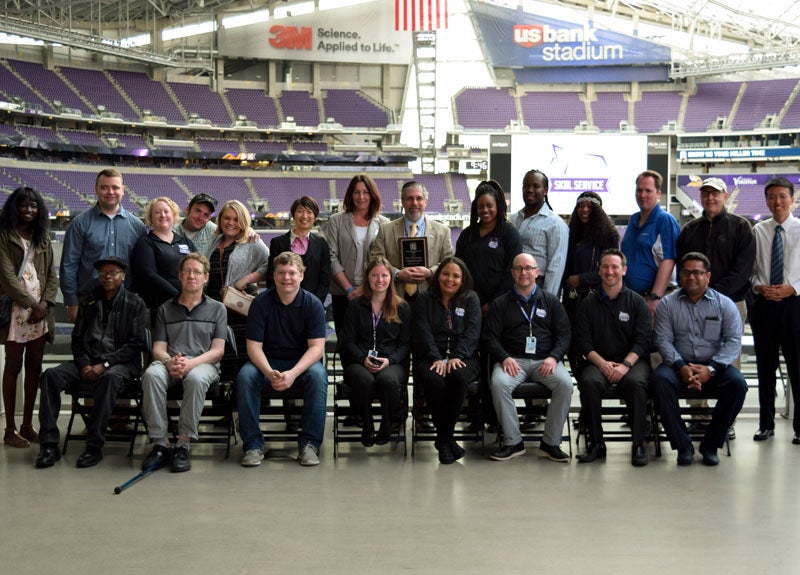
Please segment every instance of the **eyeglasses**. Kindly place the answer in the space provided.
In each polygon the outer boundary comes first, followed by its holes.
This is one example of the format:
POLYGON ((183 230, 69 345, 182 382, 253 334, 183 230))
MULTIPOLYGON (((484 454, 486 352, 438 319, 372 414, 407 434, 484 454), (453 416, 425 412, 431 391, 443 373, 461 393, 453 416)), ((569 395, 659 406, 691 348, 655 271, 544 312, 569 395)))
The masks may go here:
POLYGON ((703 270, 692 270, 682 269, 680 273, 684 277, 693 277, 698 279, 702 277, 708 273, 707 271, 703 270))
POLYGON ((715 189, 706 188, 701 190, 701 196, 706 196, 704 197, 713 196, 718 196, 723 194, 726 193, 715 189))
POLYGON ((103 277, 101 276, 112 277, 116 277, 124 273, 123 271, 119 270, 102 270, 98 271, 98 276, 103 277))
POLYGON ((514 266, 510 269, 515 272, 519 273, 520 272, 526 272, 530 273, 537 269, 539 269, 538 266, 514 266))

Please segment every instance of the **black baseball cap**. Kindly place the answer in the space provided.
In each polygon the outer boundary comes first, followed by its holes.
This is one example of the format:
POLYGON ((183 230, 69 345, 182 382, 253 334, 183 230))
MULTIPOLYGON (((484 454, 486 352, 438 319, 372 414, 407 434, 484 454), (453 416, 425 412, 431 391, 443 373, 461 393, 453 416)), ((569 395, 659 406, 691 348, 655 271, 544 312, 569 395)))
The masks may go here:
POLYGON ((209 195, 204 193, 201 193, 196 195, 189 201, 188 210, 196 203, 204 203, 208 204, 211 208, 212 213, 215 212, 218 202, 217 200, 209 195))
POLYGON ((112 264, 117 266, 124 271, 128 270, 127 269, 127 262, 119 258, 115 257, 108 257, 95 261, 93 265, 99 271, 104 265, 108 264, 112 264))

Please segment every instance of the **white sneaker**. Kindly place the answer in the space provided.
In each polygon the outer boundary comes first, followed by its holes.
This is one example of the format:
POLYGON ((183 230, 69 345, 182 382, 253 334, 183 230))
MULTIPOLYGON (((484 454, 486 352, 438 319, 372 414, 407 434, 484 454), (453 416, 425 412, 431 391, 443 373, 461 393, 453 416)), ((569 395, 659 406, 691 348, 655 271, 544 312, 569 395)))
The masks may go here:
POLYGON ((259 466, 264 458, 263 449, 250 449, 245 452, 242 458, 241 463, 242 466, 249 467, 259 466))
POLYGON ((319 464, 320 462, 318 455, 318 449, 309 443, 300 448, 298 452, 298 460, 301 466, 314 466, 319 464))

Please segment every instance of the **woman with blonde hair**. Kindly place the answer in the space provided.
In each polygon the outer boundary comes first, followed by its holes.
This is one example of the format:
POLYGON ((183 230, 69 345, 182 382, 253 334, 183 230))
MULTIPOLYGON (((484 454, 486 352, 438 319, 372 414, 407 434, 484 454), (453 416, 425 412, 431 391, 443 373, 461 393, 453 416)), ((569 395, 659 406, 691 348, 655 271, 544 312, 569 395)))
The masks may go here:
POLYGON ((344 383, 352 389, 351 404, 363 421, 361 442, 364 446, 383 445, 390 440, 393 429, 404 422, 404 407, 402 399, 402 388, 407 382, 407 360, 410 348, 411 311, 409 305, 395 294, 390 264, 384 257, 371 259, 364 272, 365 282, 362 286, 362 295, 348 303, 342 328, 341 356, 344 368, 344 383), (372 398, 377 395, 381 406, 381 417, 379 429, 376 437, 371 412, 372 398))
MULTIPOLYGON (((206 292, 209 297, 221 301, 226 286, 244 292, 265 279, 268 266, 269 250, 260 237, 254 242, 248 241, 251 234, 251 217, 245 205, 237 200, 232 200, 225 203, 219 211, 217 218, 217 229, 209 251, 210 271, 206 292)), ((233 330, 236 337, 237 347, 242 353, 246 348, 246 318, 228 309, 228 324, 233 330)))
POLYGON ((160 304, 180 294, 181 286, 178 276, 179 264, 183 257, 196 250, 193 242, 180 233, 173 230, 174 223, 179 214, 179 208, 176 202, 167 197, 158 197, 149 202, 145 209, 145 225, 151 230, 146 234, 141 236, 134 246, 131 256, 130 266, 136 292, 144 301, 150 311, 152 320, 160 304))

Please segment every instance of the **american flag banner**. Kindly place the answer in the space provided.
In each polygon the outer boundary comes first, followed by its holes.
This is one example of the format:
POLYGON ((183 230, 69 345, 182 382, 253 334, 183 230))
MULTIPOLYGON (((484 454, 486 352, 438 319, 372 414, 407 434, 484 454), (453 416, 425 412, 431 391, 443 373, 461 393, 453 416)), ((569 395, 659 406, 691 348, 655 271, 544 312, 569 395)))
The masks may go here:
POLYGON ((448 11, 447 0, 395 0, 395 31, 413 31, 442 29, 448 27, 448 11))

